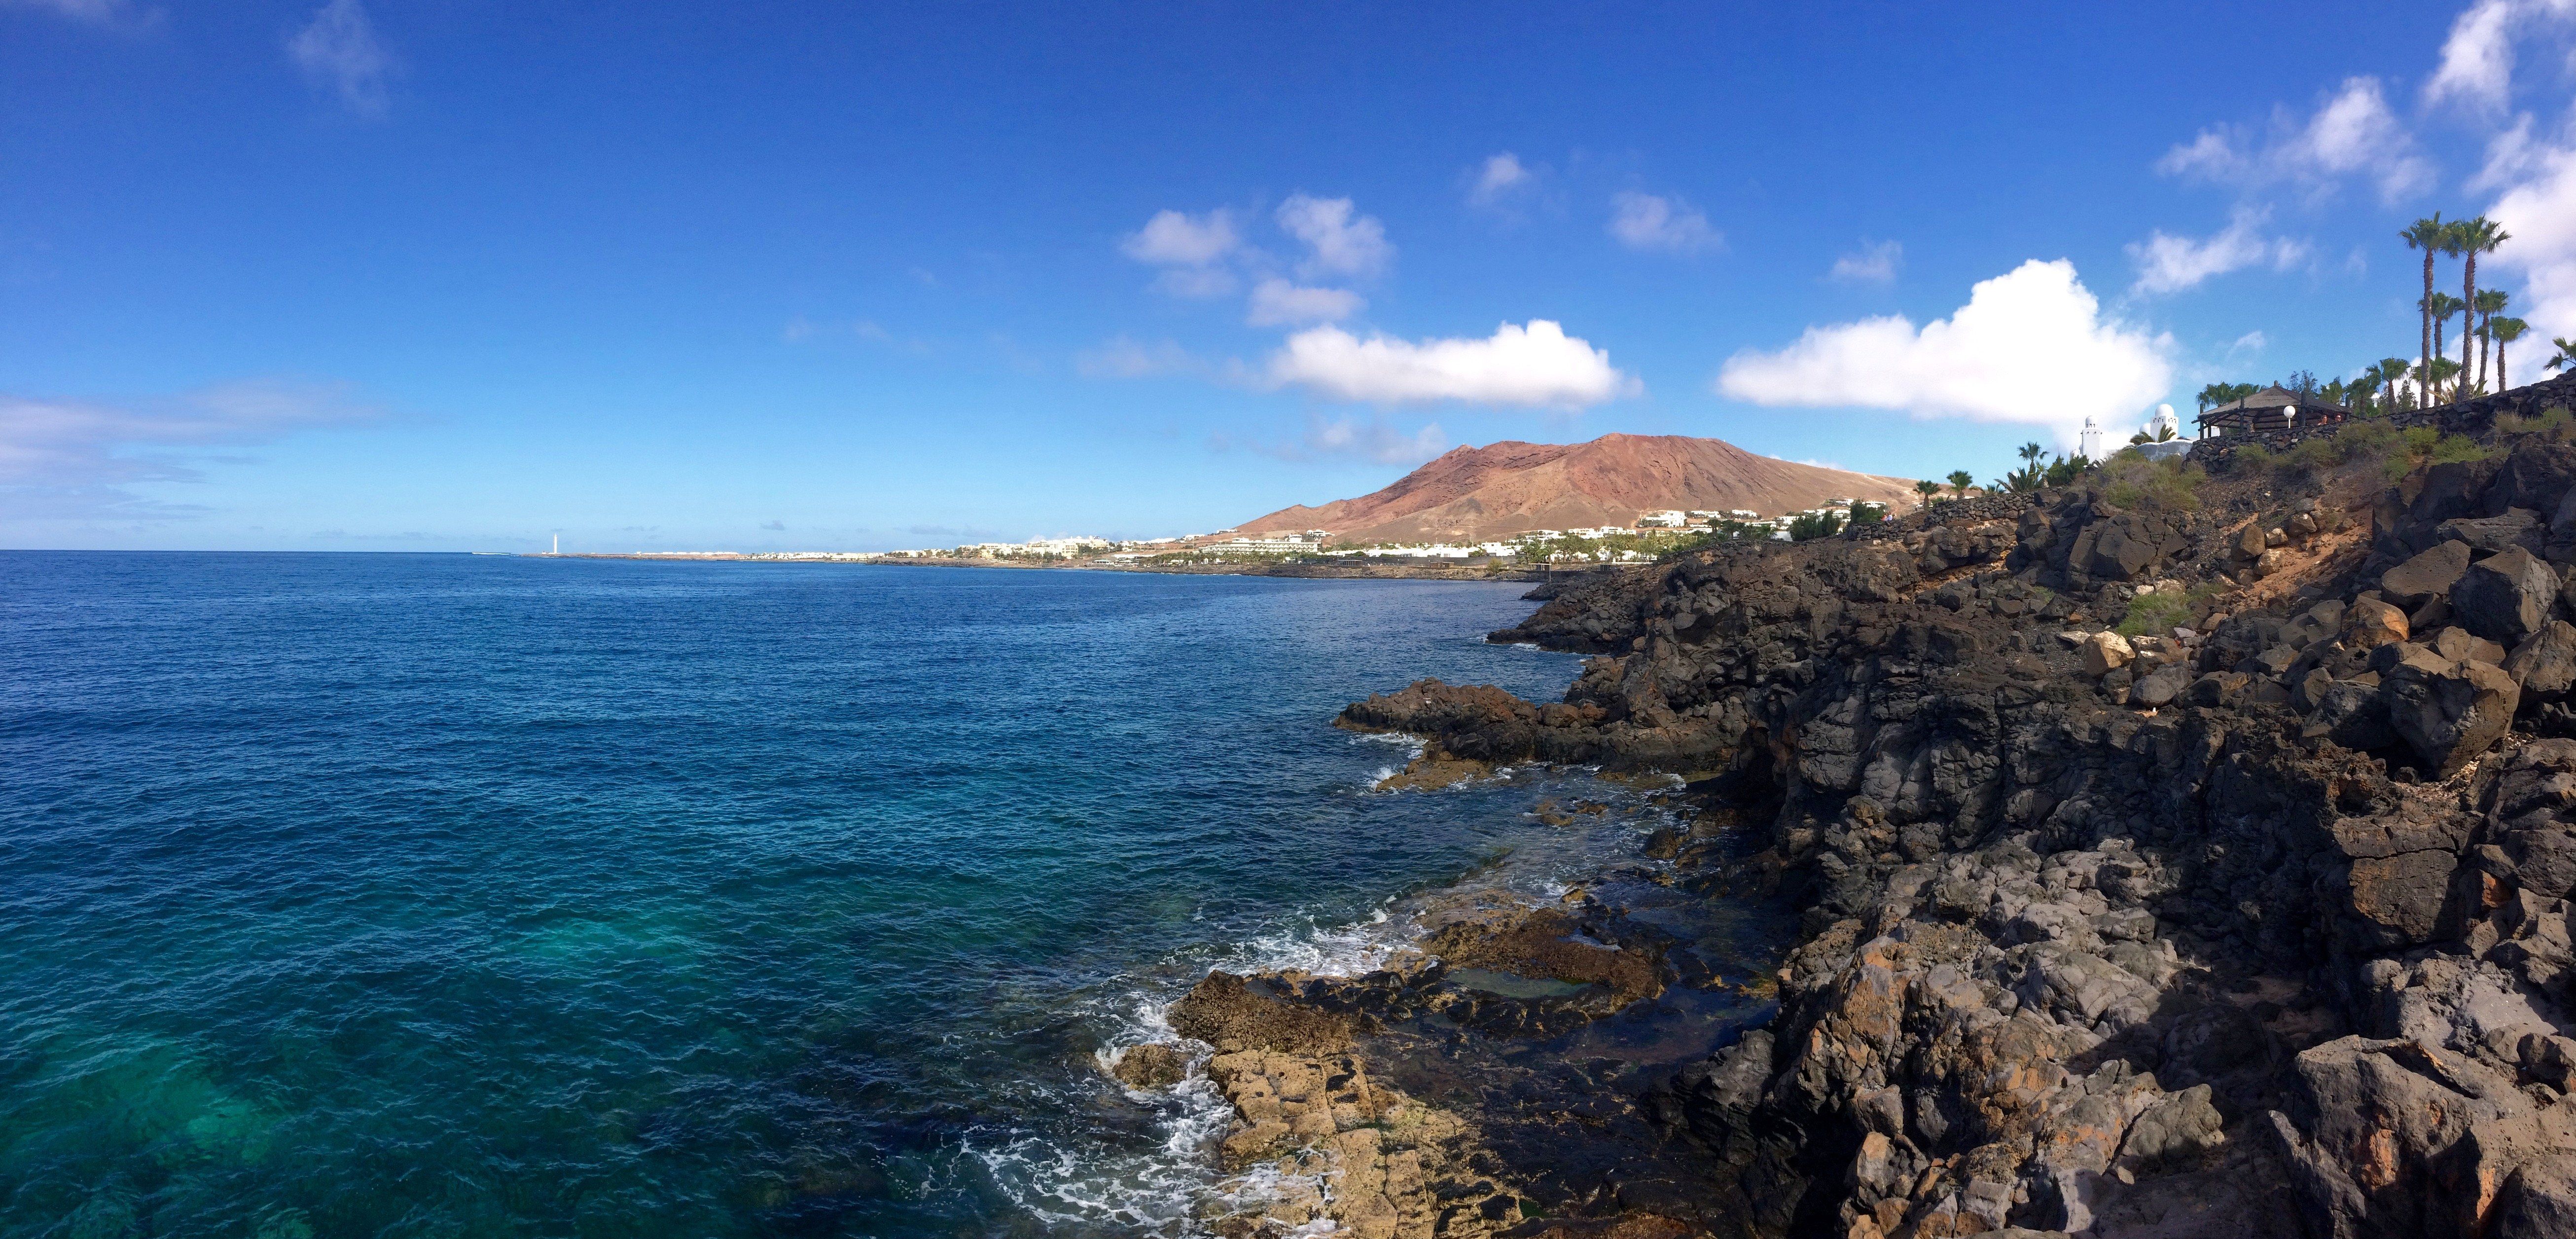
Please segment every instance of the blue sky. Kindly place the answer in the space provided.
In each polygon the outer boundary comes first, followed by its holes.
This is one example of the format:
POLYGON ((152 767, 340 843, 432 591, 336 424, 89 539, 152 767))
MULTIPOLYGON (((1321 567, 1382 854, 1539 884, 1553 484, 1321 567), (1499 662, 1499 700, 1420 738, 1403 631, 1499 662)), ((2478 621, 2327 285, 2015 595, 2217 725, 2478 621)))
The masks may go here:
MULTIPOLYGON (((1512 438, 1567 442, 1610 431, 1717 435, 1759 452, 1902 476, 2000 472, 2025 438, 2069 446, 2085 415, 2125 429, 2211 381, 2340 374, 2412 347, 2420 271, 2394 233, 2423 212, 2498 214, 2518 238, 2481 267, 2543 336, 2576 334, 2576 0, 2491 0, 2448 6, 974 5, 890 6, 0 0, 0 546, 332 549, 583 549, 876 548, 1063 533, 1170 535, 1377 488, 1441 448, 1512 438)), ((2513 376, 2527 382, 2546 350, 2524 342, 2513 376)))

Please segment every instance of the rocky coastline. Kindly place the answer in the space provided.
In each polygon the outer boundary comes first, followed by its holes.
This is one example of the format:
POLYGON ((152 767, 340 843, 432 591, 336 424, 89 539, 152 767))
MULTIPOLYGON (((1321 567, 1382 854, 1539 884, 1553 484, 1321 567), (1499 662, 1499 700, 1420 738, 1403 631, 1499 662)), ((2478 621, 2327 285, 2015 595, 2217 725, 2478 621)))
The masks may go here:
MULTIPOLYGON (((1138 1081, 1203 1070, 1236 1107, 1227 1170, 1307 1186, 1286 1206, 1229 1188, 1205 1220, 1228 1236, 1339 1228, 1363 1235, 1712 1235, 2475 1236, 2520 1239, 2576 1234, 2576 957, 2568 922, 2576 881, 2576 442, 2565 416, 2497 424, 2490 410, 2437 452, 2386 434, 2281 456, 2103 472, 2004 509, 1963 508, 1862 537, 1736 547, 1566 583, 1503 639, 1595 654, 1561 702, 1427 681, 1350 706, 1342 725, 1415 734, 1444 779, 1532 761, 1677 777, 1678 821, 1648 848, 1674 863, 1647 884, 1682 902, 1783 908, 1791 946, 1768 972, 1721 981, 1777 1001, 1689 1061, 1586 1079, 1566 1030, 1609 1026, 1688 976, 1653 910, 1585 890, 1558 906, 1486 909, 1360 978, 1211 975, 1169 1017, 1200 1056, 1131 1055, 1138 1081), (1475 1088, 1429 1089, 1399 1077, 1435 1030, 1480 1071, 1475 1088)), ((2576 403, 2575 378, 2522 390, 2533 407, 2576 403)))

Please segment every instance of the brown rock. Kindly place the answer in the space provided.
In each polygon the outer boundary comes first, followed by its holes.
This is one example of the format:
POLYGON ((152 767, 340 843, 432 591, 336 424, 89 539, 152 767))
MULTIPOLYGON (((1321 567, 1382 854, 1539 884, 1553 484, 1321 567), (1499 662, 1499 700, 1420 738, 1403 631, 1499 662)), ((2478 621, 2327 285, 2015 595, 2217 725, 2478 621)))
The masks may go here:
POLYGON ((1130 1047, 1121 1054, 1111 1071, 1113 1076, 1133 1088, 1142 1089, 1166 1088, 1178 1083, 1184 1078, 1187 1060, 1178 1050, 1168 1045, 1150 1043, 1130 1047))
POLYGON ((2366 651, 2382 645, 2409 640, 2411 634, 2404 610, 2378 599, 2364 598, 2356 601, 2346 610, 2344 631, 2346 645, 2357 651, 2366 651))
POLYGON ((2083 645, 2081 655, 2087 674, 2097 678, 2126 665, 2134 658, 2134 651, 2125 638, 2115 632, 2106 631, 2092 634, 2083 645))
POLYGON ((2411 558, 2383 573, 2379 590, 2386 601, 2411 611, 2432 599, 2446 596, 2453 585, 2468 568, 2471 549, 2463 542, 2446 541, 2411 558))
POLYGON ((1351 1028, 1346 1019, 1272 997, 1267 984, 1218 970, 1200 982, 1173 1008, 1168 1020, 1176 1033, 1211 1044, 1221 1052, 1260 1050, 1312 1055, 1336 1053, 1350 1046, 1351 1028))

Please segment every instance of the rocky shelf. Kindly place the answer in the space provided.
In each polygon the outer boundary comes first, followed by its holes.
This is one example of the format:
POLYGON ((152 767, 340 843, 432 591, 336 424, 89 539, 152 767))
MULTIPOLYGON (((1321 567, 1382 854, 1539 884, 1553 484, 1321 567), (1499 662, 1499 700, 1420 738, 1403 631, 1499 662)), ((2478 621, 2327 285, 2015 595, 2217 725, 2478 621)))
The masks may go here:
MULTIPOLYGON (((1413 958, 1361 979, 1212 977, 1174 1013, 1239 1111, 1229 1161, 1304 1171, 1315 1188, 1300 1214, 1249 1204, 1217 1219, 1226 1234, 1280 1233, 1325 1217, 1361 1235, 1808 1235, 1884 1239, 1978 1233, 2119 1236, 2576 1236, 2576 959, 2568 921, 2576 880, 2576 448, 2565 427, 2485 430, 2482 457, 2392 471, 2383 458, 2240 469, 2161 489, 2103 475, 1999 509, 1876 537, 1742 547, 1568 581, 1505 639, 1595 654, 1562 702, 1532 703, 1495 689, 1424 681, 1350 706, 1344 726, 1416 733, 1440 770, 1540 761, 1670 773, 1744 844, 1678 879, 1787 901, 1797 943, 1772 974, 1777 1013, 1660 1079, 1442 1108, 1372 1084, 1370 1045, 1427 1002, 1456 1003, 1462 968, 1559 984, 1466 1004, 1450 1021, 1496 1040, 1611 1015, 1672 977, 1647 934, 1610 903, 1527 910, 1426 942, 1413 958), (1495 1135, 1535 1112, 1576 1116, 1550 1128, 1560 1153, 1511 1153, 1495 1135), (1605 1165, 1590 1139, 1624 1141, 1605 1165)), ((1502 1052, 1495 1073, 1545 1069, 1502 1052)))

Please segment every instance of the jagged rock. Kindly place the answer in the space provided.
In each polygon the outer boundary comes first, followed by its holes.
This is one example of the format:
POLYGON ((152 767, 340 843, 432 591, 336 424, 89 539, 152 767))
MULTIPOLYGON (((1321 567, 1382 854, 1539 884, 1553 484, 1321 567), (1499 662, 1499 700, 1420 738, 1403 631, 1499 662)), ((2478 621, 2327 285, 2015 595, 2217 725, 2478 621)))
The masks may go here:
POLYGON ((2357 751, 2377 750, 2400 742, 2389 712, 2388 699, 2374 686, 2347 681, 2337 683, 2321 693, 2311 723, 2315 733, 2345 748, 2357 751))
POLYGON ((2455 518, 2441 523, 2437 530, 2437 537, 2464 542, 2481 554, 2494 554, 2519 547, 2537 556, 2546 544, 2547 528, 2537 513, 2527 509, 2513 508, 2498 516, 2482 518, 2455 518))
POLYGON ((2475 661, 2501 666, 2507 659, 2504 645, 2474 635, 2464 628, 2453 626, 2437 630, 2426 646, 2440 657, 2454 661, 2475 661))
POLYGON ((2504 669, 2521 687, 2524 703, 2556 700, 2565 696, 2576 683, 2576 626, 2552 618, 2538 632, 2516 647, 2504 662, 2504 669))
POLYGON ((2519 688, 2500 668, 2480 661, 2454 662, 2409 642, 2380 650, 2400 652, 2382 675, 2393 727, 2429 768, 2445 778, 2486 751, 2508 728, 2519 700, 2519 688))
POLYGON ((2445 597, 2468 568, 2472 549, 2464 542, 2445 541, 2382 573, 2379 584, 2380 593, 2387 602, 2412 611, 2433 599, 2445 597))
POLYGON ((2259 557, 2268 544, 2264 527, 2259 522, 2250 522, 2241 529, 2230 544, 2236 559, 2251 560, 2259 557))
POLYGON ((2172 665, 2157 670, 2134 683, 2130 691, 2130 700, 2133 705, 2155 707, 2169 704, 2184 692, 2195 679, 2188 666, 2172 665))
POLYGON ((1113 1076, 1131 1087, 1139 1089, 1156 1089, 1169 1087, 1183 1080, 1188 1060, 1174 1047, 1157 1043, 1147 1043, 1129 1047, 1120 1055, 1111 1072, 1113 1076))
POLYGON ((2511 646, 2535 634, 2549 618, 2561 584, 2546 562, 2517 547, 2470 565, 2448 591, 2449 602, 2460 623, 2478 635, 2511 646))
POLYGON ((2376 598, 2363 598, 2355 601, 2345 612, 2344 640, 2353 649, 2366 651, 2382 645, 2409 640, 2411 633, 2404 610, 2376 598))
POLYGON ((2126 665, 2134 658, 2134 651, 2127 640, 2116 632, 2104 631, 2089 636, 2080 650, 2086 673, 2097 678, 2126 665))
POLYGON ((1333 1054, 1348 1048, 1352 1032, 1348 1019, 1280 999, 1268 991, 1268 982, 1216 970, 1207 976, 1175 1005, 1167 1018, 1172 1028, 1183 1036, 1208 1043, 1221 1052, 1266 1051, 1305 1055, 1333 1054))

